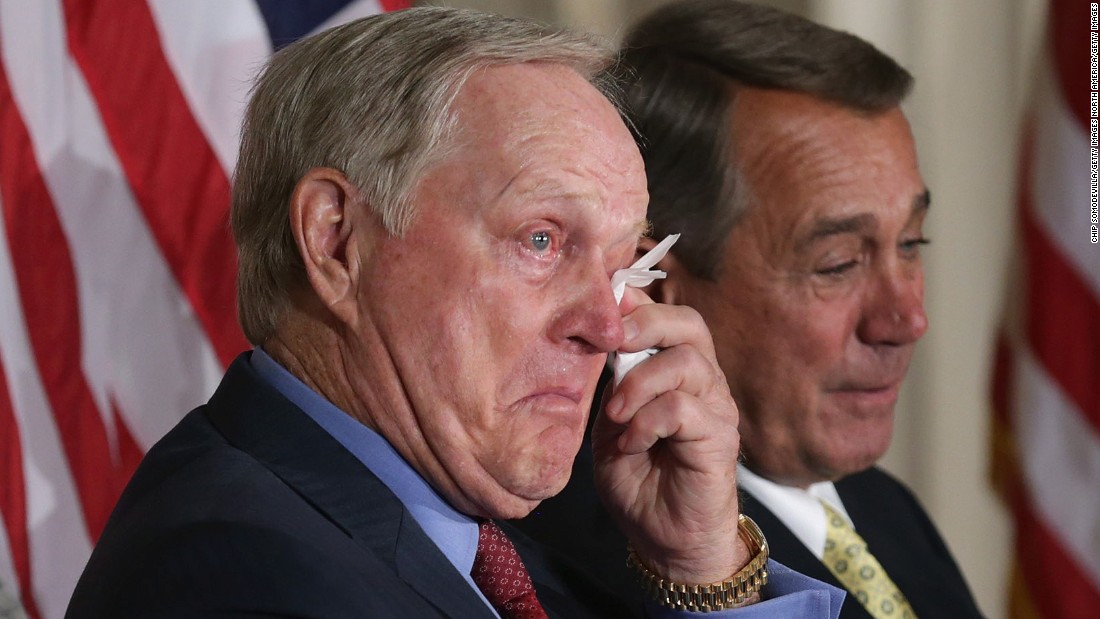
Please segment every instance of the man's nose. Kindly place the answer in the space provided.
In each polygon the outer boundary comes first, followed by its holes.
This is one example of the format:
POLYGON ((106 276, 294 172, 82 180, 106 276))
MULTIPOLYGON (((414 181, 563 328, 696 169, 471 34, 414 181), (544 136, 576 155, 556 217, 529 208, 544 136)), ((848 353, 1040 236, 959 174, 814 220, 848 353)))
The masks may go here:
POLYGON ((578 269, 577 277, 565 285, 564 301, 551 327, 551 336, 556 341, 571 341, 582 345, 592 352, 608 353, 617 350, 622 344, 624 337, 622 316, 612 291, 608 274, 601 262, 593 260, 591 264, 584 265, 578 269))
POLYGON ((900 346, 915 343, 928 329, 928 319, 923 306, 923 272, 919 265, 896 264, 891 268, 877 274, 872 284, 865 293, 863 313, 860 320, 859 335, 866 344, 900 346))

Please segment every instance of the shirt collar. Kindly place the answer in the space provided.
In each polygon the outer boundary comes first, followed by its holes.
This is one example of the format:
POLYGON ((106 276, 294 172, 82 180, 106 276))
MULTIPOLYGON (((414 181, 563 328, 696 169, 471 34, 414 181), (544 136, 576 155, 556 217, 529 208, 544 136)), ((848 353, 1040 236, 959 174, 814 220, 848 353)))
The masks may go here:
POLYGON ((850 517, 846 511, 833 483, 828 481, 812 484, 806 489, 780 485, 752 472, 739 462, 737 476, 739 486, 754 497, 786 525, 803 544, 808 549, 817 556, 819 560, 823 558, 826 535, 826 517, 821 502, 825 501, 854 527, 850 517))

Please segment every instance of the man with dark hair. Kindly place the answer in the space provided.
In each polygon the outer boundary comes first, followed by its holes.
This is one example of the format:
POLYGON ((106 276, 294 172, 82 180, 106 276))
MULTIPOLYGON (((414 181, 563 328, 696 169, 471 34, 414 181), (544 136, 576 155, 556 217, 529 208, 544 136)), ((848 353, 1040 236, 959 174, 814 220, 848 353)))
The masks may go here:
POLYGON ((736 487, 737 413, 703 321, 690 309, 654 303, 636 289, 617 300, 610 280, 632 262, 645 224, 645 172, 635 143, 607 94, 614 54, 583 35, 496 16, 445 8, 419 8, 358 20, 288 46, 274 56, 255 87, 246 115, 235 179, 232 220, 240 260, 240 320, 255 348, 234 361, 211 400, 191 413, 150 450, 117 504, 67 609, 69 619, 138 617, 501 618, 679 616, 681 611, 719 611, 735 617, 834 616, 843 593, 768 562, 766 543, 751 520, 740 516, 736 487), (525 515, 564 486, 582 439, 598 377, 609 353, 639 353, 658 345, 664 349, 626 374, 600 427, 612 440, 603 454, 604 496, 633 547, 634 564, 650 586, 620 599, 500 521, 525 515))
MULTIPOLYGON (((623 43, 626 100, 644 158, 650 196, 648 212, 656 239, 673 232, 684 235, 658 266, 669 274, 649 292, 659 302, 687 305, 700 312, 714 336, 717 358, 740 409, 743 463, 738 472, 744 511, 762 524, 775 557, 798 570, 849 590, 842 617, 957 617, 980 616, 968 587, 938 532, 910 492, 875 464, 889 446, 897 395, 916 342, 926 330, 920 249, 930 198, 919 171, 910 129, 899 105, 913 81, 905 70, 865 41, 775 9, 727 0, 686 0, 669 4, 636 24, 623 43)), ((562 513, 570 529, 591 531, 590 556, 616 556, 614 533, 604 524, 588 525, 592 493, 581 490, 586 472, 577 470, 576 487, 542 507, 526 524, 535 536, 557 537, 541 519, 562 513)), ((601 438, 593 435, 598 465, 601 438)))

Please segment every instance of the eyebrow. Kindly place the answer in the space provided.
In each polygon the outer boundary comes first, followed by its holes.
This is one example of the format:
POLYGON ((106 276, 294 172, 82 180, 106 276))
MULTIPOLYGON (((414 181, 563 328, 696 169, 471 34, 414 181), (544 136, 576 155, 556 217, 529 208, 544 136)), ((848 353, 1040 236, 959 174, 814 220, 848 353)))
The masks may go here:
POLYGON ((611 244, 613 246, 621 243, 630 241, 636 243, 643 238, 649 237, 652 229, 652 223, 647 219, 643 219, 634 223, 630 231, 617 239, 611 244))
MULTIPOLYGON (((858 233, 874 228, 877 224, 876 217, 870 212, 849 217, 839 218, 826 218, 816 221, 812 229, 796 246, 799 251, 804 250, 821 239, 844 234, 858 233)), ((911 217, 922 211, 929 210, 931 203, 931 192, 926 189, 914 197, 911 208, 911 217)))
POLYGON ((876 224, 876 219, 874 215, 867 213, 849 217, 839 218, 824 218, 815 222, 812 230, 797 243, 797 250, 802 251, 822 239, 839 235, 861 232, 873 228, 876 224))

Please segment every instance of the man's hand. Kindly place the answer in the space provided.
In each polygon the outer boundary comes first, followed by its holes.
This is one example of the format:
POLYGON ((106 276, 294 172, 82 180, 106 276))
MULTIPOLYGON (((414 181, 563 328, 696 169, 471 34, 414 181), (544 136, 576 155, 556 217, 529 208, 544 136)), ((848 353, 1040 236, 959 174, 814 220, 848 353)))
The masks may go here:
POLYGON ((735 474, 739 449, 738 412, 716 359, 711 335, 699 314, 689 307, 657 304, 638 289, 628 289, 621 304, 627 336, 620 351, 631 352, 657 347, 661 351, 630 371, 617 388, 605 395, 604 411, 597 418, 593 432, 596 485, 607 507, 635 548, 641 560, 660 576, 680 583, 703 584, 727 579, 750 561, 749 550, 737 534, 738 501, 735 474))

